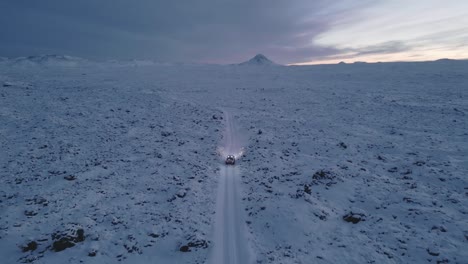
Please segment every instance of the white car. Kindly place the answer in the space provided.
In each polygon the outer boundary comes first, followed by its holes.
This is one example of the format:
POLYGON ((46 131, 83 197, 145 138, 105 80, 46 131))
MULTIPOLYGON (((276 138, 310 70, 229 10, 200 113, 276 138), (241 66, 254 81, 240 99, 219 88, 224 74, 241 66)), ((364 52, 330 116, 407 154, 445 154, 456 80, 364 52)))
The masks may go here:
POLYGON ((232 155, 228 155, 225 161, 225 164, 228 165, 234 165, 235 163, 235 156, 232 155))

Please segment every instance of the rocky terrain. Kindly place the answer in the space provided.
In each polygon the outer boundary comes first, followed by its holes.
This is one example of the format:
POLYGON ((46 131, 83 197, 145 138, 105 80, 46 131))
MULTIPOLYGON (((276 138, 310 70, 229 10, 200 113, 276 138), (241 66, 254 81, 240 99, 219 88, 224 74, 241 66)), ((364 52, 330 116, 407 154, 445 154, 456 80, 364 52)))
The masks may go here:
POLYGON ((238 162, 249 242, 257 263, 465 263, 467 258, 468 228, 467 214, 468 134, 467 118, 468 108, 468 63, 464 61, 443 61, 420 63, 347 64, 297 67, 237 65, 181 65, 93 63, 53 64, 24 63, 13 65, 10 60, 2 60, 0 66, 0 254, 6 263, 149 263, 205 263, 212 250, 213 225, 219 170, 223 163, 217 152, 223 129, 222 111, 229 109, 248 140, 244 155, 238 162))

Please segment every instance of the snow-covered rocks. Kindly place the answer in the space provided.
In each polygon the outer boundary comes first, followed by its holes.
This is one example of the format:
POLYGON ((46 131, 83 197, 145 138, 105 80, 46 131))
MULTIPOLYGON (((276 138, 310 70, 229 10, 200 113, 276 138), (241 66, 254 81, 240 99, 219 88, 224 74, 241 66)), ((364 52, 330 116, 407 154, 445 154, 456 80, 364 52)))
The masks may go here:
POLYGON ((365 215, 361 213, 355 213, 351 212, 343 216, 343 220, 351 223, 356 224, 362 221, 365 221, 365 215))
POLYGON ((53 233, 52 236, 53 243, 51 249, 56 252, 59 252, 74 246, 78 243, 85 241, 85 235, 83 227, 79 225, 74 224, 70 224, 63 230, 59 230, 53 233))
POLYGON ((34 263, 148 263, 205 263, 213 249, 213 222, 218 181, 223 162, 217 152, 223 129, 222 109, 233 109, 233 118, 246 132, 241 134, 249 138, 245 151, 238 163, 241 202, 237 204, 245 213, 249 244, 258 263, 360 263, 373 262, 384 263, 463 262, 468 256, 465 250, 468 233, 466 227, 467 123, 467 61, 445 61, 441 62, 327 65, 306 67, 239 67, 180 65, 159 65, 110 67, 106 65, 85 67, 39 67, 21 68, 2 65, 0 80, 0 205, 0 255, 5 263, 28 261, 34 263), (56 252, 51 248, 60 238, 51 238, 58 232, 75 246, 56 252), (79 239, 78 228, 82 228, 84 240, 79 239), (75 227, 73 232, 67 232, 69 224, 75 227))

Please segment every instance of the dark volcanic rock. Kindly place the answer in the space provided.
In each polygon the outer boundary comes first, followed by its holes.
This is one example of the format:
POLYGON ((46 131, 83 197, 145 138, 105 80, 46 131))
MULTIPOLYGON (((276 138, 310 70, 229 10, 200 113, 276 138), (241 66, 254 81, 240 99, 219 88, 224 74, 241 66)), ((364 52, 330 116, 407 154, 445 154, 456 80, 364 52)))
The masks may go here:
POLYGON ((29 217, 34 216, 38 214, 38 212, 33 210, 26 210, 25 209, 24 214, 29 217))
POLYGON ((38 245, 37 242, 33 241, 31 241, 26 245, 21 247, 21 248, 23 252, 32 251, 36 250, 38 245))
POLYGON ((312 185, 316 185, 325 184, 326 186, 330 186, 337 183, 336 178, 336 174, 332 173, 334 172, 323 170, 318 170, 312 177, 312 185))
POLYGON ((352 222, 350 223, 356 224, 360 222, 361 221, 365 221, 365 215, 363 214, 350 212, 344 216, 343 215, 343 220, 347 222, 352 222))
POLYGON ((71 247, 72 247, 77 243, 81 242, 85 240, 85 237, 83 228, 82 228, 77 225, 72 225, 65 231, 58 231, 51 235, 54 242, 53 242, 52 246, 52 250, 56 252, 59 252, 71 247))
POLYGON ((183 252, 189 252, 190 250, 189 246, 187 245, 183 245, 185 246, 180 247, 180 251, 183 252))
POLYGON ((74 175, 66 175, 68 176, 64 176, 64 180, 65 179, 69 181, 72 181, 76 179, 76 176, 74 175))
POLYGON ((166 137, 170 136, 173 134, 170 132, 166 131, 162 131, 161 134, 161 136, 166 137))
POLYGON ((76 244, 72 242, 72 239, 67 238, 69 237, 65 237, 53 242, 52 248, 55 252, 59 252, 71 247, 72 247, 76 244))
POLYGON ((437 250, 428 248, 427 251, 428 254, 432 256, 439 256, 440 254, 437 250))
POLYGON ((207 241, 203 240, 195 240, 190 242, 186 245, 181 246, 180 249, 181 252, 190 252, 191 250, 191 248, 207 248, 208 246, 208 245, 207 241))

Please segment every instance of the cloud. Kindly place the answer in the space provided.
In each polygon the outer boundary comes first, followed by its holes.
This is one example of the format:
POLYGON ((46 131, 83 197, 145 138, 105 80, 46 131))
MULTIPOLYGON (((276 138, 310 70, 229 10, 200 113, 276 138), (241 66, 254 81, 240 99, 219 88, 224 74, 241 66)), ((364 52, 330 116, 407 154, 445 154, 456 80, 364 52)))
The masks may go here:
POLYGON ((329 56, 322 56, 313 58, 310 63, 322 62, 327 63, 334 63, 340 60, 386 61, 405 60, 435 60, 442 57, 459 58, 457 59, 468 58, 468 48, 466 48, 468 37, 468 2, 448 0, 444 1, 434 0, 408 2, 403 0, 387 0, 362 7, 357 18, 344 21, 338 21, 330 28, 315 38, 316 45, 333 48, 338 52, 329 56))
POLYGON ((348 60, 362 58, 367 56, 378 55, 386 55, 393 54, 410 51, 414 48, 402 42, 396 41, 391 41, 372 45, 366 46, 358 48, 346 48, 340 49, 331 47, 327 48, 330 52, 325 55, 317 55, 315 58, 316 61, 309 61, 312 63, 324 61, 329 60, 337 61, 342 60, 348 60))
POLYGON ((334 63, 344 60, 349 62, 353 61, 367 61, 371 62, 382 61, 401 61, 424 60, 435 60, 448 57, 455 58, 464 59, 468 58, 468 52, 466 48, 468 41, 468 31, 464 29, 458 29, 456 30, 442 30, 437 32, 406 39, 405 41, 389 41, 356 48, 346 47, 335 47, 331 46, 328 48, 332 51, 329 55, 315 57, 314 60, 298 64, 334 63))
POLYGON ((228 63, 244 61, 257 53, 262 53, 279 63, 330 61, 340 59, 391 59, 392 55, 412 57, 418 54, 419 58, 429 58, 432 52, 432 56, 457 57, 467 54, 468 29, 462 25, 468 24, 468 4, 461 1, 447 0, 450 4, 444 1, 432 0, 411 3, 401 0, 338 0, 334 1, 320 0, 297 0, 293 1, 277 0, 181 0, 177 1, 147 0, 132 1, 124 0, 86 0, 74 1, 52 0, 33 1, 23 0, 2 0, 0 4, 0 24, 5 26, 0 27, 0 56, 12 57, 39 54, 64 54, 94 59, 148 59, 171 62, 178 61, 193 62, 228 63))
POLYGON ((407 45, 400 41, 388 41, 390 42, 386 42, 361 48, 355 49, 350 49, 346 50, 349 51, 354 52, 354 56, 359 56, 373 54, 388 54, 397 53, 405 51, 411 50, 411 47, 407 45))
POLYGON ((0 56, 19 56, 34 53, 61 53, 97 59, 115 58, 120 59, 147 58, 165 61, 187 61, 227 63, 243 60, 260 52, 269 55, 275 60, 281 63, 291 62, 305 58, 335 54, 335 49, 315 45, 313 41, 317 36, 327 31, 345 11, 349 14, 358 9, 350 0, 340 0, 331 5, 325 0, 314 1, 302 0, 293 1, 267 0, 252 1, 248 0, 157 1, 93 0, 68 1, 54 0, 32 1, 20 0, 5 0, 0 5, 0 23, 9 27, 0 27, 0 56))

